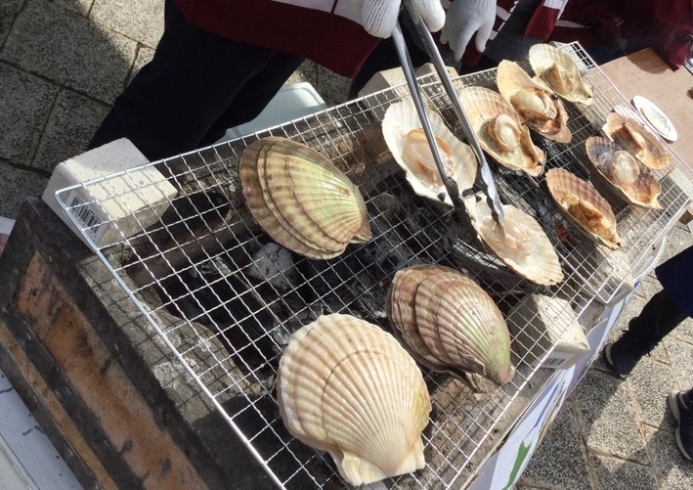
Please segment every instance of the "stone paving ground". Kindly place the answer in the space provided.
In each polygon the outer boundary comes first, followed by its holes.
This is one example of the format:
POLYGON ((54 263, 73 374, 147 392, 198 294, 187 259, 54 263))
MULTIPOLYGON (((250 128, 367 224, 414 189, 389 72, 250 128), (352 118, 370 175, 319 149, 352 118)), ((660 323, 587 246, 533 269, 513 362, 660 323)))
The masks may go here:
MULTIPOLYGON (((163 0, 0 0, 0 216, 14 218, 24 196, 41 194, 56 164, 82 151, 115 98, 141 66, 150 59, 162 30, 163 0)), ((669 390, 693 387, 693 320, 687 320, 644 360, 626 381, 615 379, 598 360, 563 407, 522 477, 520 489, 610 490, 619 489, 693 489, 693 463, 684 459, 675 446, 673 434, 675 425, 665 403, 669 390)), ((349 81, 311 63, 304 63, 290 81, 309 81, 330 106, 344 101, 349 81)), ((660 287, 651 273, 643 281, 613 332, 613 338, 660 287)), ((679 224, 670 237, 665 258, 693 243, 689 229, 679 224)))

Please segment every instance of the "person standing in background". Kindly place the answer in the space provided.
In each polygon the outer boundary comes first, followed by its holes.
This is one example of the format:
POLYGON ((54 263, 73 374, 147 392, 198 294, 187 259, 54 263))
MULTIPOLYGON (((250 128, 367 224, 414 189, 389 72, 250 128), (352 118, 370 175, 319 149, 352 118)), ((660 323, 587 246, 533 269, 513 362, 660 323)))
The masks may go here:
MULTIPOLYGON (((343 76, 353 77, 380 40, 391 35, 399 14, 401 0, 205 0, 165 0, 164 32, 151 62, 144 66, 118 98, 88 145, 91 149, 123 137, 128 138, 151 162, 209 145, 222 137, 226 130, 254 119, 266 106, 306 57, 343 76)), ((438 31, 444 26, 445 14, 439 0, 410 0, 431 31, 438 31)))
MULTIPOLYGON (((645 305, 638 316, 631 319, 627 328, 616 342, 608 344, 603 351, 604 360, 611 373, 623 379, 629 375, 643 356, 648 355, 659 343, 667 335, 687 318, 693 317, 693 245, 656 267, 655 273, 663 289, 653 296, 645 305)), ((668 398, 669 407, 677 423, 676 440, 678 448, 687 459, 693 460, 693 389, 672 392, 668 398)))

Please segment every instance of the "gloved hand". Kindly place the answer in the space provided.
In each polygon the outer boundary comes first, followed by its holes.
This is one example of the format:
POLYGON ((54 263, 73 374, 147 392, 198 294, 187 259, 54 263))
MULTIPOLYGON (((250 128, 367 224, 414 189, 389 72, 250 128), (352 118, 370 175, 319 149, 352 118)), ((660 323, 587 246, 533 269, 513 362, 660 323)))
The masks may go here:
POLYGON ((472 36, 476 31, 475 48, 483 54, 495 21, 496 13, 496 0, 454 0, 448 9, 445 23, 440 38, 441 43, 450 45, 455 57, 459 61, 462 57, 472 36))
MULTIPOLYGON (((397 21, 400 10, 401 0, 352 0, 353 5, 357 12, 361 12, 364 28, 370 34, 377 37, 386 38, 392 34, 397 21)), ((426 25, 431 32, 436 32, 443 28, 445 21, 445 12, 439 0, 411 0, 411 3, 414 8, 421 16, 426 25)))

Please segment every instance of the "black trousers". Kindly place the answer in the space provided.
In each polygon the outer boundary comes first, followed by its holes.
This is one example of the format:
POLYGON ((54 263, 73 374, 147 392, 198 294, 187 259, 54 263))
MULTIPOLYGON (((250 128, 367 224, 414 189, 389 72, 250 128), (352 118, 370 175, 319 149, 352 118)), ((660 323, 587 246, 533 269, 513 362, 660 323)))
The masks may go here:
POLYGON ((648 301, 638 316, 630 320, 626 334, 631 337, 634 342, 634 350, 640 350, 644 353, 647 352, 661 341, 668 334, 688 317, 685 313, 684 314, 664 290, 661 290, 648 301))
POLYGON ((119 97, 89 143, 88 150, 123 137, 127 138, 151 161, 190 151, 211 144, 222 136, 226 129, 252 120, 261 112, 303 60, 300 56, 231 41, 188 24, 172 0, 165 0, 165 29, 152 61, 144 66, 119 97))

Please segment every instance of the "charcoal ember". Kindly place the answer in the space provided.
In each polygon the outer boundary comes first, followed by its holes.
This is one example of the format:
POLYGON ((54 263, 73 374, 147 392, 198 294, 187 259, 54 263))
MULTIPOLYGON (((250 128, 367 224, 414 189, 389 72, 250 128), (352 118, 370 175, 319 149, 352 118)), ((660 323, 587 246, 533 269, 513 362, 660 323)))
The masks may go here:
POLYGON ((209 260, 183 268, 175 275, 162 281, 159 293, 168 311, 172 314, 190 321, 194 321, 208 328, 225 346, 234 361, 240 368, 251 372, 256 370, 262 373, 272 373, 272 368, 267 360, 275 357, 276 345, 266 332, 273 329, 276 323, 274 316, 265 307, 265 302, 256 294, 251 286, 223 258, 215 257, 209 260))
POLYGON ((402 207, 401 201, 395 196, 386 192, 376 195, 368 201, 369 214, 372 219, 376 219, 383 220, 391 226, 395 226, 398 222, 402 207))
POLYGON ((245 271, 247 275, 256 279, 267 281, 279 291, 287 291, 295 287, 296 281, 296 274, 294 268, 294 262, 292 252, 285 248, 273 242, 269 242, 253 254, 251 262, 245 271))
POLYGON ((397 230, 390 225, 385 220, 376 218, 370 221, 374 239, 355 250, 355 255, 371 272, 377 279, 391 278, 397 270, 416 263, 416 256, 405 244, 397 230))
POLYGON ((354 294, 357 307, 364 313, 365 319, 369 320, 376 318, 386 318, 385 305, 387 291, 368 273, 362 272, 348 282, 349 290, 354 294))
POLYGON ((330 312, 339 312, 344 310, 354 297, 349 291, 345 281, 353 276, 359 268, 358 264, 354 264, 352 259, 350 264, 343 258, 328 260, 303 260, 297 263, 296 270, 308 287, 303 289, 305 301, 310 302, 318 300, 324 302, 330 312))
MULTIPOLYGON (((413 240, 420 241, 422 247, 426 247, 433 243, 437 243, 445 237, 449 225, 448 220, 444 218, 431 207, 417 207, 403 216, 403 220, 407 229, 413 240)), ((427 250, 430 253, 435 250, 427 250)))
POLYGON ((282 351, 289 341, 292 335, 298 330, 304 326, 316 320, 322 315, 331 313, 328 307, 324 302, 320 300, 307 304, 302 299, 294 297, 287 297, 282 304, 287 311, 283 312, 285 316, 286 320, 281 322, 281 324, 271 332, 273 338, 282 351))

